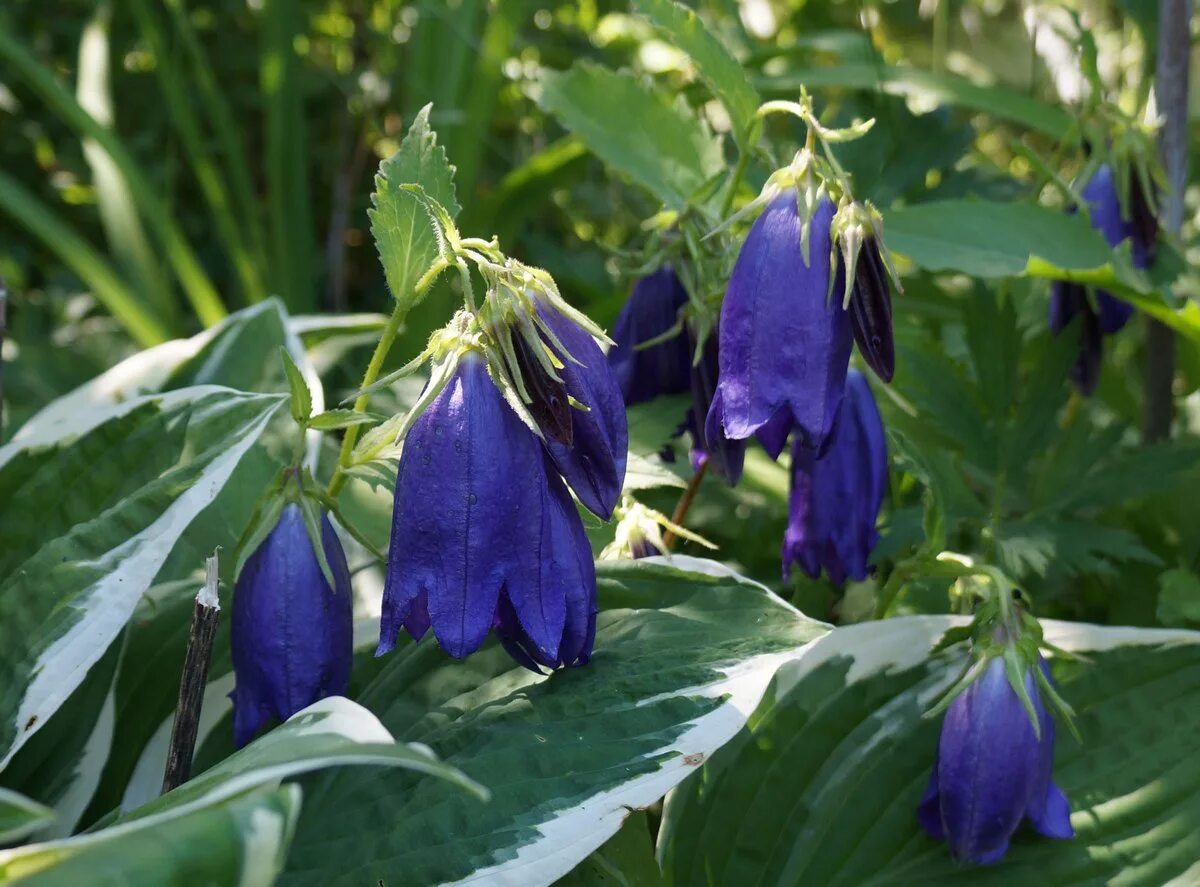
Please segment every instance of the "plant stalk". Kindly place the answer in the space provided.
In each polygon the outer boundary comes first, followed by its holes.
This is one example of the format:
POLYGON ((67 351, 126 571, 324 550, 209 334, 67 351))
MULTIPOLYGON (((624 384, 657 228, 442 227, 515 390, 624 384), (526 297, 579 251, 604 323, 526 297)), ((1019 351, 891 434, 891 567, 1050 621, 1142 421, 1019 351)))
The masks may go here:
MULTIPOLYGON (((687 487, 681 496, 671 517, 671 522, 678 526, 683 526, 688 513, 706 473, 709 464, 707 460, 700 465, 691 478, 687 487)), ((669 552, 676 539, 676 534, 668 528, 663 535, 663 542, 665 549, 669 552)))

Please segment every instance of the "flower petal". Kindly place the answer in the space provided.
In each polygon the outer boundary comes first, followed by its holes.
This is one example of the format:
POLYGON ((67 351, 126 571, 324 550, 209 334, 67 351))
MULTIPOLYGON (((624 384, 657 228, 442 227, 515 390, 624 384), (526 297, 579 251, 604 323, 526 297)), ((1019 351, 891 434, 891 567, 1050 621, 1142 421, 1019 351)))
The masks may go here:
POLYGON ((668 265, 637 281, 613 328, 612 337, 614 344, 606 357, 627 405, 650 401, 661 395, 682 393, 688 391, 691 360, 687 337, 683 333, 651 347, 637 350, 636 346, 665 334, 678 322, 679 311, 688 301, 687 294, 675 273, 668 265))

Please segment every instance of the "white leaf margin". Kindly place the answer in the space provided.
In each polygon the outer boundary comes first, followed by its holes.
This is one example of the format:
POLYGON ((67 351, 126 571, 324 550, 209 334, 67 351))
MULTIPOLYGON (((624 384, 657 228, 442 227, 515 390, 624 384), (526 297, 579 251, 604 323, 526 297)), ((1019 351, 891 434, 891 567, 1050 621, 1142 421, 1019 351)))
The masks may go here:
MULTIPOLYGON (((794 650, 752 657, 727 670, 721 680, 704 686, 682 689, 671 695, 728 697, 720 707, 694 720, 672 744, 648 753, 647 758, 677 752, 654 772, 639 776, 613 789, 598 794, 569 809, 558 811, 538 826, 539 838, 516 848, 512 858, 478 870, 454 884, 524 887, 553 884, 616 833, 631 810, 644 808, 663 797, 741 729, 760 702, 772 678, 778 673, 778 691, 781 696, 807 673, 834 658, 848 656, 853 659, 846 681, 853 684, 889 669, 917 666, 928 658, 932 647, 950 627, 967 623, 966 618, 945 616, 912 616, 838 628, 794 650)), ((1100 651, 1125 646, 1200 644, 1200 631, 1120 627, 1042 620, 1046 640, 1070 652, 1100 651)), ((731 578, 766 592, 772 603, 804 616, 764 586, 715 561, 678 555, 647 559, 687 572, 731 578)))
MULTIPOLYGON (((150 585, 185 528, 219 493, 243 455, 254 443, 283 402, 282 395, 255 395, 216 386, 196 386, 169 392, 148 395, 88 411, 74 433, 82 433, 148 403, 157 403, 162 410, 217 394, 246 401, 259 401, 274 403, 242 428, 234 445, 213 458, 189 489, 180 494, 149 526, 104 556, 115 568, 79 594, 72 605, 86 613, 39 655, 38 665, 26 689, 15 720, 17 728, 13 742, 0 756, 0 771, 32 735, 43 726, 79 684, 127 622, 142 594, 150 585)), ((23 448, 55 442, 33 433, 0 449, 0 467, 23 448)))

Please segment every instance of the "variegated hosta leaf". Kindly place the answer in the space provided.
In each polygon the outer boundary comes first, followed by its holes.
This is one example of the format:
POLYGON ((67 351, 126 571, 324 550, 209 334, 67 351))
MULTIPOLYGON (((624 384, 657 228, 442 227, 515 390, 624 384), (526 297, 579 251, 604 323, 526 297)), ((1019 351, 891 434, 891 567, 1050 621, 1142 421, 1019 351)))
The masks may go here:
POLYGON ((1200 877, 1200 844, 1194 839, 1200 820, 1200 632, 1105 627, 1045 621, 1046 639, 1089 660, 1051 662, 1059 692, 1075 708, 1082 744, 1058 730, 1054 777, 1071 800, 1076 838, 1056 842, 1021 829, 1002 863, 966 871, 918 827, 915 811, 930 776, 941 720, 922 718, 934 695, 956 676, 962 658, 927 655, 931 646, 956 622, 949 617, 907 617, 837 629, 810 646, 799 659, 783 666, 745 728, 667 800, 658 853, 672 884, 996 884, 1192 884, 1200 877))
POLYGON ((211 503, 283 401, 280 396, 250 394, 212 386, 197 386, 78 411, 73 420, 46 424, 0 450, 0 499, 6 504, 0 515, 0 766, 4 765, 66 699, 121 630, 182 533, 201 510, 211 503))
POLYGON ((29 834, 46 825, 54 819, 54 812, 43 805, 9 789, 0 788, 0 844, 11 844, 24 838, 29 834))
POLYGON ((809 620, 765 589, 711 562, 676 556, 671 562, 610 562, 600 566, 600 613, 594 656, 590 665, 541 677, 516 666, 494 643, 463 662, 454 662, 429 641, 401 646, 361 698, 399 739, 427 744, 442 758, 491 790, 493 799, 485 806, 447 784, 400 771, 341 770, 315 779, 284 879, 290 885, 428 884, 463 880, 480 884, 539 885, 562 876, 615 833, 630 810, 652 803, 689 774, 741 727, 777 668, 826 631, 825 625, 809 620))
POLYGON ((183 807, 92 834, 0 852, 0 881, 24 887, 144 887, 188 887, 199 884, 265 887, 275 884, 290 842, 300 808, 301 790, 294 784, 275 789, 260 789, 216 805, 183 807))

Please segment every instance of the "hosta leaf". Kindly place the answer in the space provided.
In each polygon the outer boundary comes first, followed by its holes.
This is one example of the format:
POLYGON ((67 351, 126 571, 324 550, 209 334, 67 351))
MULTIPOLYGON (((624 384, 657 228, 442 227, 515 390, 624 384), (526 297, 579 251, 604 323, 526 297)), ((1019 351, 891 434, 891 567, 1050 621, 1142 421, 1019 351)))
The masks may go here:
POLYGON ((197 884, 236 884, 242 887, 269 887, 274 884, 293 834, 300 803, 300 789, 292 784, 274 790, 262 789, 212 807, 186 808, 92 834, 0 852, 0 877, 7 883, 39 887, 74 887, 85 884, 101 887, 140 887, 151 884, 166 887, 186 887, 197 884))
POLYGON ((0 844, 10 844, 20 840, 32 832, 46 825, 54 819, 54 812, 43 805, 9 789, 0 788, 0 844))
POLYGON ((744 67, 715 35, 711 33, 697 14, 686 6, 673 0, 635 0, 634 8, 647 18, 677 47, 691 57, 712 93, 722 101, 729 115, 734 136, 744 151, 752 147, 751 132, 756 122, 756 112, 761 100, 746 75, 744 67))
POLYGON ((682 208, 707 180, 722 169, 724 163, 720 143, 689 109, 630 73, 613 71, 588 62, 579 62, 564 72, 547 71, 542 74, 540 103, 607 165, 634 180, 670 208, 682 208))
POLYGON ((952 655, 929 659, 928 650, 955 622, 949 617, 909 617, 839 629, 813 644, 798 661, 784 665, 746 728, 667 800, 658 851, 671 883, 679 885, 754 883, 823 885, 968 883, 999 884, 1123 883, 1152 885, 1191 882, 1200 858, 1200 847, 1190 837, 1200 825, 1200 767, 1193 738, 1200 727, 1200 633, 1044 622, 1048 641, 1088 657, 1089 662, 1054 661, 1053 668, 1059 691, 1077 712, 1082 744, 1059 730, 1054 777, 1071 801, 1076 839, 1056 842, 1021 830, 1003 862, 966 871, 918 827, 915 811, 929 777, 939 732, 939 720, 922 717, 935 693, 952 681, 962 663, 952 655))
POLYGON ((396 153, 382 163, 377 177, 370 211, 371 230, 392 296, 401 304, 409 308, 419 300, 413 287, 438 256, 438 246, 432 222, 426 209, 415 195, 401 189, 402 184, 415 184, 445 208, 452 218, 461 211, 455 195, 454 171, 429 124, 430 105, 426 105, 418 113, 396 153))
POLYGON ((0 523, 0 755, 4 763, 58 708, 119 633, 182 533, 199 512, 211 503, 283 401, 279 395, 255 395, 207 385, 135 398, 118 405, 81 411, 74 425, 62 423, 36 430, 0 450, 0 496, 5 502, 0 523))
POLYGON ((517 666, 494 644, 461 663, 452 662, 429 641, 402 646, 361 698, 399 739, 427 743, 444 760, 491 789, 493 799, 485 806, 437 781, 418 782, 402 771, 343 771, 323 775, 307 790, 309 800, 285 878, 289 884, 436 883, 470 877, 480 883, 546 884, 565 873, 614 834, 631 808, 646 806, 682 779, 735 731, 777 667, 826 630, 766 591, 714 564, 676 556, 672 566, 643 562, 600 565, 600 613, 594 658, 588 666, 539 677, 517 666))

